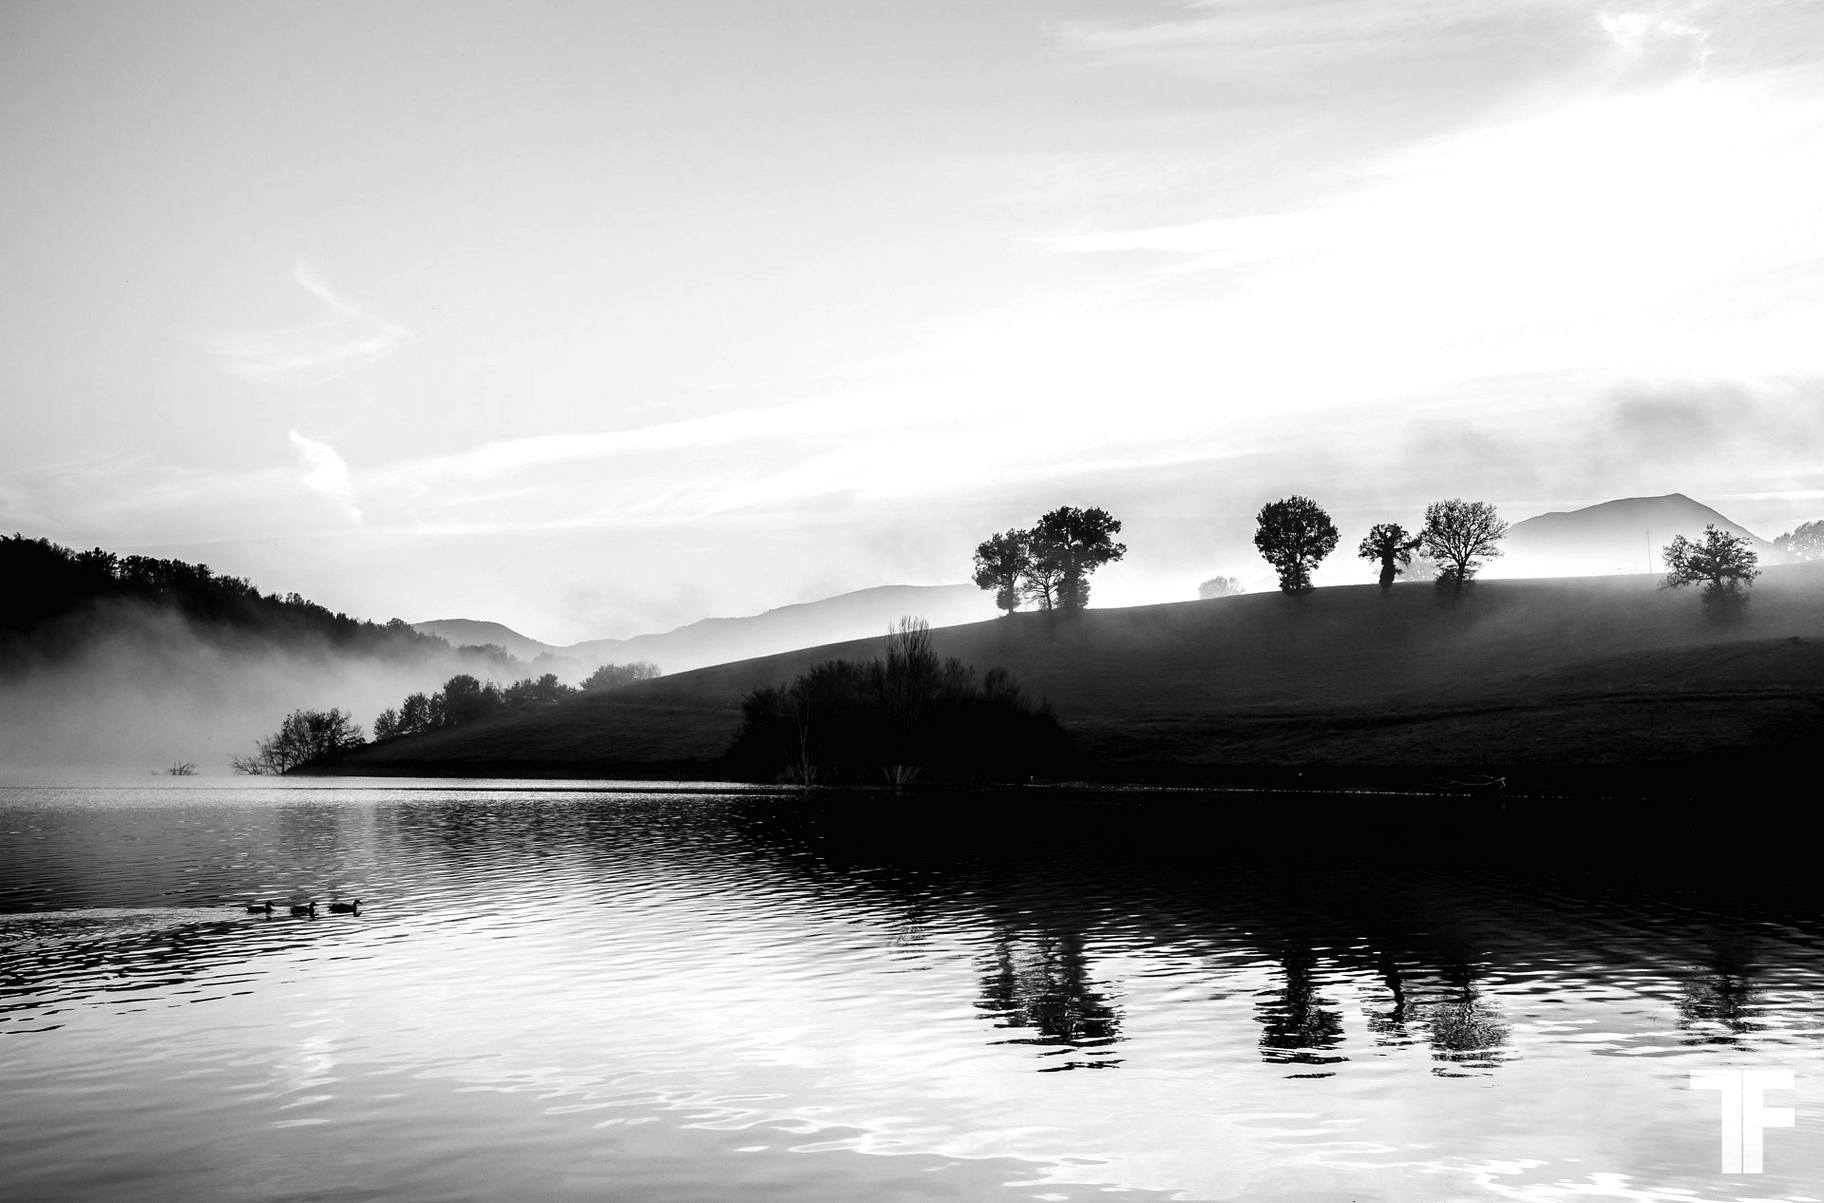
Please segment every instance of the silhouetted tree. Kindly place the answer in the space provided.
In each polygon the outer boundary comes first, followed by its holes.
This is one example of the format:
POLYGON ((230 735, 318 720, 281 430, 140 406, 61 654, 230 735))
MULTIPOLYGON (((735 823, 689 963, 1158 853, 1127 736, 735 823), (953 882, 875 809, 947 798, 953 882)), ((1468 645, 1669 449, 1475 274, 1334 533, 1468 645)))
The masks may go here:
POLYGON ((1326 511, 1314 501, 1297 495, 1263 505, 1257 517, 1256 547, 1277 572, 1281 590, 1289 594, 1301 594, 1312 590, 1311 571, 1334 549, 1339 534, 1326 511))
POLYGON ((1062 568, 1054 562, 1031 559, 1028 564, 1021 586, 1021 597, 1034 604, 1042 611, 1050 612, 1057 607, 1062 579, 1062 568))
POLYGON ((414 734, 429 729, 433 726, 431 702, 429 697, 422 692, 415 692, 404 699, 401 705, 397 724, 394 733, 398 735, 414 734))
POLYGON ((1089 593, 1088 575, 1104 564, 1120 560, 1125 555, 1125 545, 1114 541, 1113 536, 1120 532, 1122 523, 1100 508, 1081 509, 1065 506, 1046 513, 1030 532, 1029 547, 1034 568, 1055 580, 1055 606, 1070 613, 1086 608, 1089 593))
POLYGON ((516 706, 534 703, 553 702, 579 691, 573 687, 562 683, 554 673, 546 673, 537 678, 526 678, 512 684, 503 691, 503 699, 508 706, 516 706))
POLYGON ((336 759, 347 750, 361 745, 364 741, 360 726, 351 716, 333 708, 327 711, 305 710, 295 711, 285 719, 276 735, 258 742, 254 755, 233 758, 231 762, 235 772, 257 775, 279 775, 313 763, 326 763, 336 759))
POLYGON ((393 738, 400 734, 400 718, 398 710, 388 707, 377 716, 373 724, 373 737, 375 742, 393 738))
POLYGON ((1027 579, 1031 575, 1030 532, 1017 528, 993 536, 979 544, 975 552, 973 580, 981 589, 994 591, 997 607, 1010 614, 1017 609, 1024 596, 1027 579))
POLYGON ((1705 612, 1715 619, 1735 618, 1746 605, 1748 588, 1759 574, 1758 557, 1745 539, 1712 524, 1706 526, 1703 542, 1694 542, 1679 534, 1663 551, 1663 559, 1668 570, 1662 587, 1675 588, 1696 584, 1703 585, 1702 599, 1705 612))
POLYGON ((443 725, 456 726, 475 719, 484 714, 489 707, 485 698, 482 683, 472 675, 464 673, 455 675, 448 679, 440 692, 443 702, 443 725))
POLYGON ((1772 543, 1784 558, 1793 561, 1810 561, 1824 558, 1824 520, 1817 520, 1802 524, 1794 529, 1775 538, 1772 543))
POLYGON ((633 682, 657 678, 662 675, 658 665, 645 661, 637 661, 627 664, 602 664, 582 682, 581 689, 587 692, 628 684, 633 682))
POLYGON ((1420 536, 1410 536, 1400 523, 1383 523, 1374 525, 1358 547, 1359 558, 1378 562, 1380 567, 1379 585, 1388 590, 1395 582, 1396 577, 1410 565, 1413 551, 1422 543, 1420 536))
POLYGON ((1066 750, 1064 736, 1047 708, 1029 705, 1004 669, 992 670, 979 687, 972 669, 954 658, 939 660, 923 619, 905 618, 890 632, 884 657, 862 664, 840 660, 822 662, 786 684, 752 690, 742 703, 743 724, 728 758, 743 771, 765 777, 779 775, 800 784, 828 781, 905 784, 925 774, 952 779, 1023 780, 1039 766, 1060 764, 1066 750))
POLYGON ((1204 581, 1198 586, 1198 598, 1205 600, 1241 595, 1247 591, 1239 577, 1229 576, 1217 576, 1204 581))
POLYGON ((1441 565, 1436 582, 1440 587, 1460 590, 1472 581, 1483 560, 1502 554, 1497 545, 1509 526, 1489 503, 1450 499, 1433 503, 1427 507, 1425 523, 1420 533, 1420 540, 1427 556, 1441 565))

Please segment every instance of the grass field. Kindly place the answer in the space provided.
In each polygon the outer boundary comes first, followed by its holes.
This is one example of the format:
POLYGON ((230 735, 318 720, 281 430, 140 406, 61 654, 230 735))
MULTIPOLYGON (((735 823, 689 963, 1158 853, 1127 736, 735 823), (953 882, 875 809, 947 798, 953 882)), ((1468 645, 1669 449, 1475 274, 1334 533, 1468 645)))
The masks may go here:
MULTIPOLYGON (((1084 778, 1149 782, 1297 781, 1425 786, 1475 773, 1507 775, 1542 789, 1640 780, 1708 788, 1743 763, 1768 765, 1804 755, 1824 728, 1824 564, 1770 567, 1756 585, 1745 620, 1725 627, 1705 619, 1695 590, 1666 591, 1650 576, 1484 581, 1454 600, 1423 584, 1320 589, 1302 599, 1270 594, 1083 613, 1071 620, 1029 613, 933 632, 937 651, 985 669, 1006 666, 1030 695, 1047 700, 1077 743, 1084 778)), ((739 703, 748 689, 785 680, 823 658, 871 658, 881 650, 878 638, 721 665, 363 749, 338 769, 346 773, 712 777, 739 724, 739 703)))

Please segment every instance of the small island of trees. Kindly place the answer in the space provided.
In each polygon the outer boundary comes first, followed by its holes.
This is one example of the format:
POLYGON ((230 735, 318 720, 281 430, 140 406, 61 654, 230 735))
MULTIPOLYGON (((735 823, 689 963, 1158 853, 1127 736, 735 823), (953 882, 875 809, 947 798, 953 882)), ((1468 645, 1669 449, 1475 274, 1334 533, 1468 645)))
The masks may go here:
POLYGON ((992 669, 978 681, 975 670, 956 659, 939 660, 924 619, 906 618, 889 634, 884 655, 868 662, 829 660, 785 683, 751 691, 742 704, 743 722, 727 760, 752 779, 785 780, 800 784, 908 784, 914 781, 1024 781, 1033 774, 1056 770, 1068 755, 1068 740, 1047 706, 1031 703, 1004 669, 992 669))

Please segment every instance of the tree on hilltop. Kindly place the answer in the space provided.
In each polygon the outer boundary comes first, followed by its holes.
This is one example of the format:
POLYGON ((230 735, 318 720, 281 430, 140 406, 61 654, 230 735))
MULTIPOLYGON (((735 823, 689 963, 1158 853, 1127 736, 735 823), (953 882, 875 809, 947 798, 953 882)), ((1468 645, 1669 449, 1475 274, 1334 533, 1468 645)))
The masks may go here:
POLYGON ((662 675, 658 665, 647 661, 634 661, 627 664, 606 663, 600 666, 584 679, 580 687, 585 693, 657 678, 662 675))
POLYGON ((1339 537, 1337 530, 1326 511, 1314 501, 1297 495, 1263 505, 1257 516, 1258 524, 1254 542, 1261 555, 1277 571, 1281 590, 1289 594, 1302 594, 1312 590, 1311 572, 1334 548, 1339 537))
POLYGON ((1100 508, 1081 509, 1065 506, 1046 513, 1031 529, 1014 529, 991 537, 976 547, 974 581, 982 589, 995 591, 997 606, 1010 613, 1023 601, 1033 601, 1042 610, 1080 611, 1086 607, 1089 594, 1088 576, 1102 565, 1122 559, 1127 548, 1112 538, 1120 532, 1122 523, 1100 508))
POLYGON ((1421 544, 1420 536, 1410 536, 1400 523, 1381 523, 1374 526, 1358 546, 1358 557, 1378 562, 1380 567, 1379 583, 1382 589, 1389 589, 1395 583, 1395 579, 1410 565, 1413 553, 1421 544))
POLYGON ((1208 600, 1240 595, 1247 592, 1241 578, 1233 576, 1216 576, 1201 583, 1198 588, 1198 599, 1208 600))
POLYGON ((1030 533, 1024 530, 1014 529, 991 536, 978 545, 975 553, 973 581, 982 589, 993 591, 997 608, 1011 615, 1025 598, 1028 580, 1031 574, 1030 533))
POLYGON ((1497 543, 1507 532, 1508 524, 1499 518, 1494 506, 1487 502, 1451 499, 1432 503, 1427 507, 1425 523, 1419 535, 1426 556, 1441 565, 1436 585, 1458 591, 1470 583, 1484 560, 1502 555, 1497 543))
POLYGON ((1787 559, 1793 561, 1810 561, 1824 558, 1824 520, 1815 520, 1803 524, 1773 540, 1774 547, 1787 559))
POLYGON ((1725 620, 1738 617, 1746 604, 1748 588, 1759 574, 1758 557, 1744 538, 1710 524, 1706 526, 1703 541, 1696 542, 1678 534, 1661 554, 1668 570, 1661 587, 1676 588, 1697 584, 1703 586, 1702 599, 1705 612, 1714 619, 1725 620))
POLYGON ((1125 555, 1125 545, 1114 541, 1113 536, 1120 532, 1122 523, 1100 508, 1081 509, 1065 506, 1046 513, 1032 530, 1030 537, 1031 554, 1035 565, 1055 575, 1056 607, 1069 613, 1086 608, 1089 593, 1088 576, 1104 564, 1120 560, 1125 555))

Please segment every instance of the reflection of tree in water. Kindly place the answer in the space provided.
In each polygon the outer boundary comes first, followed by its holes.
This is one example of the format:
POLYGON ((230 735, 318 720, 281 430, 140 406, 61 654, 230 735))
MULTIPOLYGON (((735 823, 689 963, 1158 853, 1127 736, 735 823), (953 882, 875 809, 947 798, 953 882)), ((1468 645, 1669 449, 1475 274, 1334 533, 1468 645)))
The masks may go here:
POLYGON ((1272 1063, 1323 1065, 1348 1060, 1343 1054, 1331 1052, 1341 1044, 1343 1036, 1342 1019, 1334 1000, 1318 995, 1314 956, 1307 947, 1293 947, 1282 952, 1280 959, 1285 978, 1283 990, 1265 992, 1255 1014, 1262 1026, 1260 1044, 1263 1060, 1272 1063))
POLYGON ((1363 1006, 1364 1013, 1369 1031, 1374 1036, 1376 1045, 1402 1047, 1411 1043, 1412 1038, 1407 1029, 1408 1013, 1408 1001, 1403 972, 1398 962, 1390 952, 1382 950, 1376 959, 1376 969, 1388 992, 1390 1002, 1384 1007, 1363 1006))
POLYGON ((1681 984, 1676 1025, 1688 1044, 1739 1045, 1742 1038, 1762 1029, 1754 1017, 1760 1006, 1754 979, 1759 969, 1746 946, 1746 936, 1719 940, 1712 949, 1707 965, 1681 984))
POLYGON ((1465 962, 1457 962, 1448 971, 1445 986, 1438 996, 1423 1003, 1421 1012, 1436 1063, 1432 1071, 1439 1076, 1465 1076, 1470 1069, 1493 1069, 1501 1063, 1511 1031, 1497 1006, 1475 985, 1472 968, 1465 962))
POLYGON ((1031 1035, 1012 1037, 1002 1042, 1044 1046, 1051 1050, 1042 1071, 1113 1067, 1121 1062, 1112 1050, 1121 1037, 1120 1015, 1116 1006, 1090 981, 1081 934, 1073 932, 1044 932, 1026 938, 1004 929, 996 935, 993 963, 984 971, 978 1008, 994 1016, 996 1027, 1027 1029, 1031 1035))

